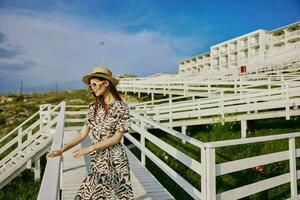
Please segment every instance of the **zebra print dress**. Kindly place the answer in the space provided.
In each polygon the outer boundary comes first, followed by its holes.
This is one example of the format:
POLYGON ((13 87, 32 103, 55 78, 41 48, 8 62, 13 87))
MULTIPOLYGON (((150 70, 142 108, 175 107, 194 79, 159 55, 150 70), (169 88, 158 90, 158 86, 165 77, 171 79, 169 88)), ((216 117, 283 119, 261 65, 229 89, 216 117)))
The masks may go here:
MULTIPOLYGON (((114 197, 118 199, 127 200, 133 199, 133 194, 130 179, 130 169, 127 155, 122 143, 119 143, 103 149, 98 149, 90 153, 90 163, 89 170, 82 183, 74 199, 75 200, 98 200, 111 199, 114 197)), ((103 107, 99 106, 96 115, 94 119, 94 108, 92 104, 89 107, 85 122, 85 126, 91 127, 90 128, 93 140, 93 144, 107 139, 113 136, 118 131, 128 132, 130 128, 130 122, 129 109, 127 104, 121 101, 115 100, 110 106, 106 115, 103 107)))

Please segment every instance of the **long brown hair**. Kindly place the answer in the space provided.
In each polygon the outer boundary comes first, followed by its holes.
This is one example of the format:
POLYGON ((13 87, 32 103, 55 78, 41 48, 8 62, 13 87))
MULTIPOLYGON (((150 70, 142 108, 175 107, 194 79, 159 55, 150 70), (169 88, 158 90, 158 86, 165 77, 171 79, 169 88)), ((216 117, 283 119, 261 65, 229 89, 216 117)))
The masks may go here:
MULTIPOLYGON (((96 112, 100 105, 104 108, 105 112, 105 116, 107 114, 108 110, 108 108, 104 105, 105 103, 103 97, 104 96, 101 96, 97 97, 93 91, 90 91, 95 98, 95 100, 92 104, 92 105, 94 108, 94 119, 96 116, 96 112)), ((108 80, 104 78, 98 77, 92 77, 89 79, 94 78, 96 78, 101 81, 107 80, 109 83, 108 89, 117 100, 122 101, 122 100, 115 86, 108 80)), ((89 81, 90 83, 90 80, 89 81)))

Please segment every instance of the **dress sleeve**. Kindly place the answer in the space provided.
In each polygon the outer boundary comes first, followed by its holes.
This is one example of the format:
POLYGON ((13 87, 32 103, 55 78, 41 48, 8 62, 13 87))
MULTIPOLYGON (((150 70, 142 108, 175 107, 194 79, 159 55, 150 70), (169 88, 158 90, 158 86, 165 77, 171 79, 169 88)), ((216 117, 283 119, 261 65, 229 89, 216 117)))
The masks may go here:
POLYGON ((92 129, 93 128, 95 127, 95 122, 94 113, 94 109, 92 105, 93 104, 89 105, 89 108, 84 121, 84 125, 92 129))
POLYGON ((118 110, 118 111, 117 115, 118 119, 116 126, 116 131, 120 131, 125 133, 129 131, 131 128, 131 122, 130 118, 129 109, 128 105, 125 103, 123 103, 118 110))

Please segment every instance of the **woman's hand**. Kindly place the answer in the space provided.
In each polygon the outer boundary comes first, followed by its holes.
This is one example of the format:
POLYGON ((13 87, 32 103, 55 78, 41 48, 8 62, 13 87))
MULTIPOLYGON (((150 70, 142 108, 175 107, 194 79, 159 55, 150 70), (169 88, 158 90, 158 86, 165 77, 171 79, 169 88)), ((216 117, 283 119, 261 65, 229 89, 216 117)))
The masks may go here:
POLYGON ((78 150, 73 151, 73 156, 75 159, 81 156, 82 155, 89 153, 92 151, 93 151, 93 150, 92 146, 89 146, 89 147, 77 149, 78 150))
POLYGON ((56 149, 58 150, 54 150, 48 153, 46 157, 54 157, 59 156, 63 153, 62 149, 56 149))

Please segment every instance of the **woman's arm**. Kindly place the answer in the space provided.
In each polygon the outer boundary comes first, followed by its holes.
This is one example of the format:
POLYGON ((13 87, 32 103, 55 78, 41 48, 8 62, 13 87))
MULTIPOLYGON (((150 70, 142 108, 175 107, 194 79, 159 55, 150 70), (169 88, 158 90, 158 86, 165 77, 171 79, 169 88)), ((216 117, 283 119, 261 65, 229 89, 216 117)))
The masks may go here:
POLYGON ((54 150, 48 153, 47 156, 48 157, 52 157, 59 156, 64 152, 72 148, 78 144, 83 140, 85 139, 89 132, 90 128, 87 126, 83 126, 82 130, 67 144, 60 149, 54 150))
POLYGON ((79 134, 78 134, 67 144, 63 147, 61 148, 63 152, 64 152, 72 148, 78 144, 86 138, 89 132, 90 128, 87 126, 83 126, 83 127, 79 134))
POLYGON ((75 158, 81 157, 80 156, 91 152, 98 149, 102 149, 116 144, 120 142, 124 135, 124 132, 122 131, 117 131, 112 137, 100 142, 96 143, 85 148, 82 148, 75 151, 73 155, 74 157, 75 158))

